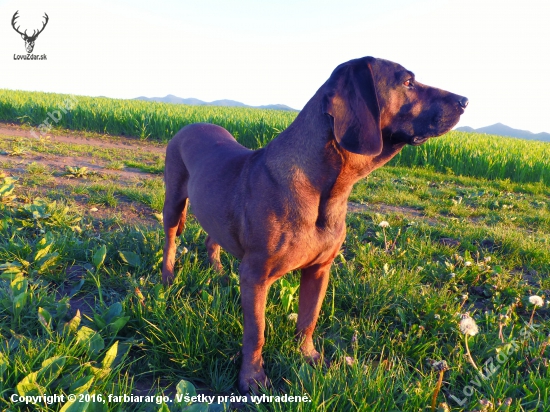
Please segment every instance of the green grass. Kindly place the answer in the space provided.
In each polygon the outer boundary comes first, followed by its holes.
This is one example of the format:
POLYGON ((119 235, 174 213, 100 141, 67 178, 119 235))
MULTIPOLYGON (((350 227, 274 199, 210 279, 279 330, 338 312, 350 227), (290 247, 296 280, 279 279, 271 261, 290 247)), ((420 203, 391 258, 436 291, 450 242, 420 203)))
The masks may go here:
MULTIPOLYGON (((455 132, 417 148, 407 148, 390 164, 355 185, 350 200, 366 207, 362 212, 348 214, 346 241, 331 270, 331 278, 314 339, 331 366, 309 367, 301 358, 294 335, 299 273, 291 273, 271 287, 267 309, 265 363, 274 387, 267 395, 305 395, 312 402, 245 404, 239 410, 280 411, 429 411, 438 374, 432 367, 433 360, 445 360, 449 365, 436 403, 446 402, 452 411, 549 411, 550 365, 550 310, 547 304, 535 310, 533 328, 526 327, 533 310, 529 295, 550 295, 550 187, 547 177, 547 144, 455 132), (465 356, 464 337, 459 330, 460 314, 470 312, 481 331, 468 341, 472 357, 487 379, 481 379, 465 356), (498 403, 512 398, 510 409, 498 403)), ((8 401, 13 394, 76 394, 92 396, 143 394, 174 396, 195 391, 230 397, 235 395, 243 326, 237 260, 224 252, 221 258, 230 282, 222 282, 208 265, 203 232, 192 214, 179 241, 175 284, 166 290, 159 284, 164 235, 158 222, 128 219, 138 205, 147 214, 161 211, 164 199, 162 178, 163 155, 142 150, 99 148, 84 143, 75 145, 0 136, 0 161, 6 173, 0 175, 0 409, 57 411, 68 404, 28 406, 8 401), (81 158, 115 172, 129 166, 145 173, 127 178, 104 174, 87 176, 81 165, 71 163, 72 178, 63 177, 65 168, 40 164, 39 157, 81 158)), ((150 127, 175 123, 166 110, 189 110, 183 107, 82 97, 82 110, 66 121, 96 121, 91 129, 104 134, 108 127, 129 127, 120 133, 156 137, 150 127), (154 109, 160 113, 154 122, 134 122, 154 109)), ((270 116, 272 112, 249 112, 209 108, 212 122, 225 121, 236 130, 240 140, 251 147, 263 144, 281 129, 255 116, 270 116)), ((31 125, 58 103, 61 95, 6 91, 0 91, 0 114, 9 117, 16 114, 31 125)), ((108 401, 74 405, 68 410, 151 411, 183 410, 184 405, 108 401)))
POLYGON ((75 130, 137 137, 167 142, 178 131, 187 124, 202 122, 218 124, 226 128, 244 145, 251 148, 256 148, 265 144, 287 127, 296 116, 296 112, 225 107, 193 106, 131 100, 75 96, 71 103, 74 107, 66 113, 60 112, 60 106, 67 107, 66 100, 72 98, 68 95, 0 89, 0 121, 25 123, 36 128, 47 119, 53 126, 75 130), (57 123, 49 117, 48 113, 59 119, 57 123))
MULTIPOLYGON (((428 410, 438 375, 427 361, 444 359, 450 365, 437 403, 447 402, 452 411, 479 409, 482 399, 497 403, 512 397, 511 411, 547 410, 550 381, 548 366, 550 351, 546 346, 550 325, 548 305, 535 311, 535 330, 523 330, 532 312, 528 296, 549 294, 550 188, 542 183, 519 184, 508 180, 485 180, 411 167, 384 167, 356 185, 350 200, 368 205, 366 211, 347 216, 348 235, 341 254, 336 258, 314 340, 332 365, 314 368, 304 364, 294 339, 297 273, 290 274, 270 288, 264 360, 275 387, 268 395, 306 395, 312 402, 247 404, 241 410, 307 411, 358 410, 367 411, 428 410), (465 357, 464 339, 458 328, 459 314, 469 310, 481 332, 468 340, 473 359, 481 367, 488 361, 500 369, 482 381, 465 357), (507 314, 503 343, 498 335, 501 314, 507 314), (386 230, 378 226, 382 219, 391 224, 386 230), (507 353, 501 365, 496 357, 499 352, 507 353)), ((0 178, 0 370, 0 405, 11 410, 26 410, 23 404, 10 405, 10 395, 45 391, 51 394, 125 395, 145 386, 155 395, 174 397, 175 386, 183 378, 212 395, 235 396, 242 331, 238 260, 222 252, 222 261, 229 276, 229 284, 222 283, 208 265, 203 232, 192 214, 179 241, 175 284, 166 291, 160 284, 163 233, 160 227, 127 225, 122 199, 130 199, 158 212, 164 203, 162 179, 150 175, 133 184, 73 178, 68 188, 35 192, 36 179, 57 174, 55 170, 30 163, 15 182, 0 178), (106 213, 99 220, 75 205, 75 199, 100 207, 106 213), (77 298, 91 306, 91 313, 74 315, 77 298)), ((88 410, 160 410, 156 403, 125 404, 112 402, 92 403, 88 410)), ((129 151, 116 154, 121 163, 134 162, 135 154, 129 151)), ((38 406, 38 410, 57 411, 62 405, 38 406)), ((93 154, 97 162, 106 161, 100 152, 93 154)))
POLYGON ((460 175, 502 180, 507 179, 514 182, 542 182, 550 186, 550 143, 465 132, 453 131, 442 137, 436 138, 419 147, 407 147, 390 163, 393 165, 430 167, 437 171, 444 172, 451 172, 460 175))

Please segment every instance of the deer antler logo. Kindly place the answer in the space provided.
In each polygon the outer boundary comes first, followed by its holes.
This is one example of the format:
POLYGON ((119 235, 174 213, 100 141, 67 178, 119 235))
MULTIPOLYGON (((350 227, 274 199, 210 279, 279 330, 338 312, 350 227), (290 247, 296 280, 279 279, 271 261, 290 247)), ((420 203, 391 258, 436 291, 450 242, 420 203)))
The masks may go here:
POLYGON ((43 22, 43 26, 39 31, 34 30, 31 36, 27 35, 27 30, 24 32, 19 31, 19 26, 15 28, 16 20, 18 17, 18 11, 16 11, 12 18, 12 26, 17 33, 19 33, 25 42, 26 49, 29 54, 33 51, 36 39, 40 33, 44 30, 49 20, 48 14, 44 13, 45 22, 43 22))

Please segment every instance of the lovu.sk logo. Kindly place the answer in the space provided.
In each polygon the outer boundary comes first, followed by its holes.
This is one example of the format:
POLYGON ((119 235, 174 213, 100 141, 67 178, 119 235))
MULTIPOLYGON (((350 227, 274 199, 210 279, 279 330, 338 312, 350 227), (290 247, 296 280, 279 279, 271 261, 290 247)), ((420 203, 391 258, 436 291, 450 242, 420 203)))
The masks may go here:
POLYGON ((20 31, 20 25, 16 26, 16 21, 19 16, 17 10, 13 15, 11 23, 14 30, 19 34, 25 42, 25 47, 28 54, 26 55, 14 55, 14 60, 46 60, 46 56, 45 54, 38 56, 39 55, 30 54, 34 51, 35 42, 37 38, 47 25, 49 20, 49 17, 45 12, 43 17, 45 20, 42 24, 42 28, 38 30, 34 29, 32 35, 27 34, 27 28, 24 32, 20 31))

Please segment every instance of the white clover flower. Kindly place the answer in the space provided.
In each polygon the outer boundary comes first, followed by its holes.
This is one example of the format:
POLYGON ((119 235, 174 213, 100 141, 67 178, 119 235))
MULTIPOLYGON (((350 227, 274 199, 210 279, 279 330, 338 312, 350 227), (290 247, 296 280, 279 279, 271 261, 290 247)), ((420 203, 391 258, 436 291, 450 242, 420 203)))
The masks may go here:
POLYGON ((441 318, 439 314, 435 314, 434 317, 436 319, 440 319, 441 318))
POLYGON ((529 302, 535 306, 535 307, 540 306, 541 308, 544 304, 544 300, 541 297, 536 295, 533 295, 529 297, 529 302))
POLYGON ((468 267, 471 266, 472 266, 472 262, 470 261, 466 261, 465 260, 464 265, 468 267))
POLYGON ((451 273, 450 276, 452 278, 453 278, 457 275, 455 273, 451 273))
POLYGON ((474 319, 470 317, 470 316, 466 314, 467 315, 462 315, 462 318, 459 324, 459 326, 460 330, 463 334, 472 336, 476 335, 479 331, 478 327, 474 319))
POLYGON ((355 359, 353 357, 347 356, 346 355, 345 360, 346 364, 350 366, 353 366, 355 363, 355 359))
POLYGON ((298 314, 296 313, 292 313, 288 315, 287 318, 289 321, 293 321, 296 322, 298 318, 298 314))
POLYGON ((447 362, 445 360, 442 360, 438 361, 432 361, 431 365, 433 369, 434 369, 437 371, 445 371, 449 369, 447 362))
POLYGON ((383 228, 387 228, 391 226, 390 225, 387 221, 381 221, 379 224, 379 226, 383 228))

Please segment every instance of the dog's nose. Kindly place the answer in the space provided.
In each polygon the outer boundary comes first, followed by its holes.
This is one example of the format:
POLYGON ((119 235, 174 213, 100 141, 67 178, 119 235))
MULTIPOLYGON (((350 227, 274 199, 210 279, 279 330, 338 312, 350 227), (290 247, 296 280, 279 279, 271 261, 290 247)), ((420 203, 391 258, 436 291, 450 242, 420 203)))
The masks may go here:
POLYGON ((459 105, 463 108, 465 109, 468 105, 469 101, 468 98, 464 97, 460 97, 458 101, 459 105))

